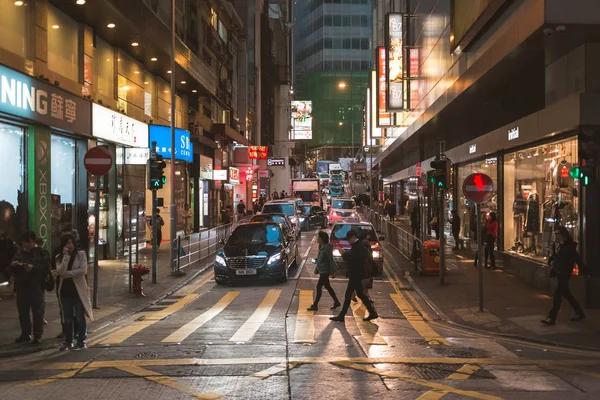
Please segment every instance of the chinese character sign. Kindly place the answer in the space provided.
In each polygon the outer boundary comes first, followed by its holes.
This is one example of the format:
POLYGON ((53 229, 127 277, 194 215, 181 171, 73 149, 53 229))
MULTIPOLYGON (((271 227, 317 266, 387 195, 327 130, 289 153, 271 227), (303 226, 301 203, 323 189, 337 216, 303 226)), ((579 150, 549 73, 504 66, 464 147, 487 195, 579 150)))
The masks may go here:
POLYGON ((92 124, 93 136, 108 140, 114 142, 135 147, 148 147, 148 125, 132 118, 94 103, 92 109, 93 115, 92 124))
POLYGON ((291 101, 291 119, 292 117, 291 125, 293 128, 293 140, 303 140, 312 139, 312 101, 291 101))
POLYGON ((249 159, 266 160, 268 151, 268 146, 249 146, 248 149, 248 155, 249 159))
POLYGON ((240 173, 238 168, 230 167, 229 168, 229 183, 236 185, 240 183, 240 173))
POLYGON ((387 56, 385 47, 378 47, 377 82, 377 89, 376 93, 377 97, 377 107, 378 115, 377 126, 387 126, 391 125, 391 114, 386 112, 387 108, 387 92, 386 69, 386 60, 387 56))
MULTIPOLYGON (((149 125, 149 147, 154 140, 156 143, 156 150, 157 154, 161 155, 165 158, 171 158, 172 147, 171 138, 171 129, 169 126, 155 125, 149 125)), ((175 159, 188 162, 193 162, 193 145, 190 140, 190 134, 187 130, 176 128, 175 133, 175 159)))
POLYGON ((391 13, 387 15, 387 55, 388 59, 387 66, 387 75, 388 91, 387 102, 388 110, 402 110, 404 107, 404 87, 403 83, 404 75, 404 59, 403 36, 403 15, 398 13, 391 13))

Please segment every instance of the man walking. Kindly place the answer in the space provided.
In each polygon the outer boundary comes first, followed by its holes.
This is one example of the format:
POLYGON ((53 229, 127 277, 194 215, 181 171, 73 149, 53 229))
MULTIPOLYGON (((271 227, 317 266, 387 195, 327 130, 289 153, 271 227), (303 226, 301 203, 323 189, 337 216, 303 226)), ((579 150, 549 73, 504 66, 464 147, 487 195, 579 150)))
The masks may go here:
POLYGON ((450 220, 452 236, 453 236, 455 243, 454 250, 458 250, 461 246, 460 245, 460 227, 461 221, 456 210, 452 210, 451 213, 451 220, 450 220))
POLYGON ((246 215, 246 207, 243 201, 244 200, 240 200, 237 206, 238 221, 241 221, 246 215))
POLYGON ((347 233, 346 237, 352 247, 349 251, 342 255, 348 266, 348 284, 346 289, 344 303, 342 309, 338 315, 329 319, 338 322, 344 322, 345 314, 347 313, 354 291, 361 300, 369 312, 369 316, 362 320, 369 321, 379 317, 371 301, 364 293, 362 280, 369 277, 366 266, 367 266, 368 258, 367 250, 363 243, 358 239, 355 231, 351 230, 347 233))

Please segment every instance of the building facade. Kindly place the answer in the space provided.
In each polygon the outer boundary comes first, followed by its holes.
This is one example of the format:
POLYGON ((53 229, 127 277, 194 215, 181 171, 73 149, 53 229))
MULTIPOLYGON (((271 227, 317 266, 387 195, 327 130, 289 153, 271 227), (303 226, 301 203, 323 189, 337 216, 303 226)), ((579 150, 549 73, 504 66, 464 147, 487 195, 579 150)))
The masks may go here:
MULTIPOLYGON (((389 13, 403 13, 404 29, 402 34, 405 55, 404 90, 405 110, 395 113, 395 126, 384 129, 384 138, 380 140, 375 168, 388 196, 394 199, 401 213, 409 212, 418 202, 425 205, 422 218, 425 225, 435 211, 435 192, 427 178, 432 174, 430 163, 442 148, 452 164, 449 186, 446 196, 447 210, 456 209, 461 219, 461 236, 468 242, 476 235, 474 205, 463 195, 463 181, 472 172, 484 172, 494 180, 494 196, 481 208, 486 212, 496 212, 500 225, 497 247, 503 260, 503 269, 541 287, 551 288, 554 282, 548 279, 548 258, 554 243, 553 231, 556 226, 565 226, 574 237, 592 272, 597 274, 596 261, 600 255, 597 243, 600 238, 600 212, 595 205, 600 195, 597 183, 587 186, 569 173, 574 166, 595 165, 598 154, 599 123, 595 112, 598 102, 598 76, 593 67, 600 56, 596 33, 600 25, 598 3, 584 1, 564 2, 552 0, 476 1, 469 8, 464 2, 452 1, 381 1, 373 5, 375 46, 385 46, 385 16, 389 13)), ((600 305, 599 279, 579 276, 574 278, 576 290, 585 295, 588 305, 600 305)))

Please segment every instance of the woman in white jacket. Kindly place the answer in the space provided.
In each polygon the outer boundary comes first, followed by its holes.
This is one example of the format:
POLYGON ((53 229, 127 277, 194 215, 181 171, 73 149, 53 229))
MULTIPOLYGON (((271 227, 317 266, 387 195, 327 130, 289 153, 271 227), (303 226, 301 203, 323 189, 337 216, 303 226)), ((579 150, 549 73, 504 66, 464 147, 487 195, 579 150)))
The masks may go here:
POLYGON ((74 349, 77 350, 86 348, 87 326, 86 321, 86 317, 93 321, 92 310, 86 276, 87 270, 87 263, 85 251, 78 249, 72 236, 64 236, 61 240, 62 253, 57 256, 57 274, 61 277, 58 289, 59 297, 59 303, 62 313, 62 320, 65 342, 60 349, 62 351, 74 349), (73 347, 73 322, 75 316, 78 326, 78 338, 77 345, 73 347))

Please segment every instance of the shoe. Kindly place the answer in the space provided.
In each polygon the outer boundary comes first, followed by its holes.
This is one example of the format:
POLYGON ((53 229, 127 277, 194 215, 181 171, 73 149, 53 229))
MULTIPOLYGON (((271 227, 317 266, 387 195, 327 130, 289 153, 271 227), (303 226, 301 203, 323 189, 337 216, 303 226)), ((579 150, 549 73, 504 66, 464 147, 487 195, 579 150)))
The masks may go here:
POLYGON ((64 343, 60 346, 59 351, 64 351, 73 350, 74 348, 73 344, 71 343, 64 343))
POLYGON ((56 337, 58 339, 64 339, 65 335, 64 336, 64 332, 59 333, 56 337))
POLYGON ((356 296, 353 296, 352 298, 352 302, 357 302, 357 300, 356 296))
POLYGON ((74 350, 78 351, 79 350, 87 349, 87 346, 85 342, 77 342, 76 347, 75 345, 74 350))
POLYGON ((338 322, 344 322, 345 320, 345 316, 343 315, 337 315, 339 316, 331 317, 330 316, 330 320, 338 322))
POLYGON ((574 321, 580 321, 586 319, 586 316, 582 314, 578 314, 574 316, 569 320, 574 321))
POLYGON ((550 326, 555 325, 555 320, 549 317, 546 317, 546 319, 542 320, 541 321, 542 324, 548 325, 550 326))
POLYGON ((313 304, 314 305, 311 305, 308 309, 307 307, 307 311, 318 311, 318 307, 313 304))
POLYGON ((31 344, 38 345, 42 343, 41 341, 41 337, 34 337, 32 341, 31 340, 31 344))
POLYGON ((333 306, 329 308, 332 310, 337 308, 341 306, 341 303, 337 302, 334 302, 333 306))
POLYGON ((45 318, 43 322, 44 325, 48 325, 48 322, 45 318))
POLYGON ((16 339, 15 342, 16 344, 28 342, 31 340, 31 336, 29 335, 25 336, 21 336, 16 339))
POLYGON ((362 319, 364 320, 362 321, 370 321, 374 319, 378 318, 378 314, 376 313, 372 314, 371 314, 367 317, 362 319))

